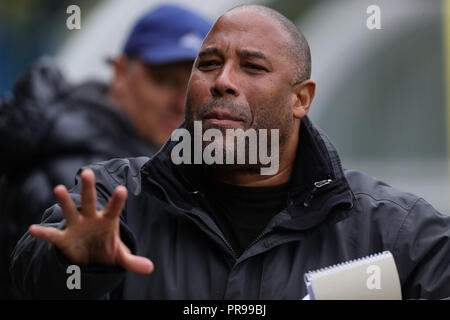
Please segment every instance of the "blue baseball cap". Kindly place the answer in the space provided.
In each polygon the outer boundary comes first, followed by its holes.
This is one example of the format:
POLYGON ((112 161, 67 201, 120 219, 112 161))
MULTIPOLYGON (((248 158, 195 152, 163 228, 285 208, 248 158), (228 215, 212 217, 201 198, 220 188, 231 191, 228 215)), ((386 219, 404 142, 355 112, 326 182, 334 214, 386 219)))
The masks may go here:
POLYGON ((172 5, 162 5, 144 15, 137 21, 129 35, 124 47, 123 51, 126 55, 138 58, 149 64, 157 65, 188 60, 195 60, 203 40, 212 26, 211 22, 198 14, 178 6, 172 5))

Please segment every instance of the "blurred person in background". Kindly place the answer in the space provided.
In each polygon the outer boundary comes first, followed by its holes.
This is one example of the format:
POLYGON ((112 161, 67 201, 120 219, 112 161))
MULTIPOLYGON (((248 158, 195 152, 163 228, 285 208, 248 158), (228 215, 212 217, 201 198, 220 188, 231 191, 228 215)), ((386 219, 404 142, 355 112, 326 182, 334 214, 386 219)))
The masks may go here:
POLYGON ((112 158, 116 158, 153 155, 184 119, 185 93, 192 65, 203 40, 211 26, 210 22, 198 14, 177 6, 163 5, 143 15, 132 29, 119 56, 110 60, 114 73, 110 84, 93 81, 88 81, 75 86, 68 83, 54 62, 48 58, 40 59, 17 83, 11 97, 2 99, 0 107, 0 144, 2 151, 0 175, 0 253, 0 298, 13 298, 14 294, 11 285, 8 269, 12 249, 29 225, 39 221, 43 211, 55 202, 52 190, 56 184, 73 185, 76 172, 83 165, 112 158))

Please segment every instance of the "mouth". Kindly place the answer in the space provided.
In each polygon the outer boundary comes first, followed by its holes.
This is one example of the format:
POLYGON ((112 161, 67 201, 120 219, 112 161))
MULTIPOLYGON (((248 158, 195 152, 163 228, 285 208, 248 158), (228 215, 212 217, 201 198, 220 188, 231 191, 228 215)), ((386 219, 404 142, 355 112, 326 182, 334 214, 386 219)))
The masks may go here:
POLYGON ((234 115, 228 111, 224 110, 214 109, 206 114, 203 118, 202 120, 207 123, 214 126, 228 126, 232 125, 232 126, 243 122, 244 121, 241 117, 234 115))

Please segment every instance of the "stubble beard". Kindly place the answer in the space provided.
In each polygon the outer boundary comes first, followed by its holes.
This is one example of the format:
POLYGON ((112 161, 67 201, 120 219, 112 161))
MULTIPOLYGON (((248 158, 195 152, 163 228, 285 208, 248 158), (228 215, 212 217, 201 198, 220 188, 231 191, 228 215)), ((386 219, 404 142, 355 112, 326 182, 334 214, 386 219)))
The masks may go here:
MULTIPOLYGON (((249 113, 241 110, 245 109, 230 101, 219 104, 219 101, 215 100, 201 106, 195 116, 193 115, 192 108, 189 102, 189 96, 186 102, 186 122, 186 128, 194 138, 194 121, 200 121, 206 113, 219 106, 226 109, 233 114, 238 115, 244 119, 242 130, 245 132, 250 129, 254 129, 258 138, 257 146, 250 146, 249 139, 245 139, 245 160, 244 164, 237 164, 236 160, 238 156, 237 139, 235 139, 233 144, 227 144, 226 137, 226 130, 231 129, 235 130, 237 128, 230 126, 224 126, 216 127, 203 124, 202 131, 202 138, 205 131, 209 129, 218 129, 222 134, 223 138, 221 143, 223 152, 223 159, 222 164, 216 163, 209 165, 212 169, 227 172, 238 172, 259 173, 261 169, 265 165, 260 162, 259 156, 257 158, 257 163, 252 164, 249 160, 251 149, 256 148, 256 154, 259 155, 259 142, 260 135, 258 134, 260 129, 265 129, 267 133, 267 154, 272 154, 273 150, 271 144, 271 130, 275 129, 279 130, 279 147, 277 151, 280 160, 287 142, 291 136, 294 130, 294 119, 290 108, 285 102, 282 106, 280 112, 267 112, 258 114, 258 119, 254 120, 249 113), (227 163, 226 158, 227 152, 233 154, 234 163, 227 163)), ((213 143, 213 141, 202 141, 202 153, 209 144, 213 143)), ((272 107, 266 106, 265 110, 276 109, 272 107)))

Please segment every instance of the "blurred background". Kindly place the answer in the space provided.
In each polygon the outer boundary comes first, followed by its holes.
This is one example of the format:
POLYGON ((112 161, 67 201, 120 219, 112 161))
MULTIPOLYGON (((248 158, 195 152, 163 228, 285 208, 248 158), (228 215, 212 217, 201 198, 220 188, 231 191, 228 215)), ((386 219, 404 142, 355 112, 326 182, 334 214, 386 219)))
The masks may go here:
MULTIPOLYGON (((450 78, 450 44, 450 6, 448 0, 268 0, 264 1, 204 0, 171 1, 199 11, 213 20, 228 9, 243 3, 263 4, 278 10, 296 23, 309 41, 312 53, 312 79, 317 82, 316 96, 310 112, 311 119, 327 132, 336 145, 345 167, 363 170, 386 181, 393 186, 421 196, 443 213, 450 214, 450 162, 449 158, 450 140, 450 100, 447 95, 450 78), (370 15, 366 11, 371 4, 380 7, 381 29, 368 30, 366 23, 370 15)), ((146 10, 167 1, 147 0, 58 0, 1 0, 0 5, 0 95, 5 97, 26 69, 42 55, 55 56, 67 79, 74 83, 93 78, 108 81, 111 71, 104 59, 119 54, 125 38, 134 21, 146 10), (81 30, 67 30, 67 7, 74 4, 81 8, 81 30)))

